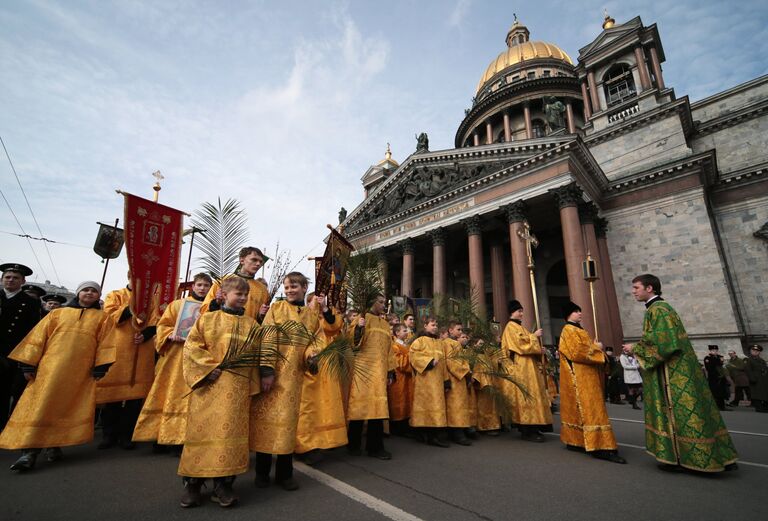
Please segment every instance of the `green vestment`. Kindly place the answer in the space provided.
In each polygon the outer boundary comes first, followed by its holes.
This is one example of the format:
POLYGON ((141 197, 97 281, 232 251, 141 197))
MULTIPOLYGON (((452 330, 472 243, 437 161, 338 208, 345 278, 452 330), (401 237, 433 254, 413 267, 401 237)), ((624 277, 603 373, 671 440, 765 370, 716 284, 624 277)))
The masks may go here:
POLYGON ((678 464, 686 468, 706 472, 723 471, 725 466, 736 461, 737 453, 701 369, 697 358, 679 316, 669 304, 659 299, 651 303, 645 313, 642 339, 633 349, 643 371, 646 447, 648 452, 661 462, 671 464, 678 464))

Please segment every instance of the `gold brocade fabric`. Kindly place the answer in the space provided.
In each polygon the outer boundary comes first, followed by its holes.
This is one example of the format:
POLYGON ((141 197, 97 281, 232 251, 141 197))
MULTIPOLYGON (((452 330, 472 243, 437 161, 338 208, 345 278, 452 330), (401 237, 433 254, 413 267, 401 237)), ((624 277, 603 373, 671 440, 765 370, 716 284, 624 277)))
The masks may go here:
POLYGON ((409 353, 411 365, 416 372, 414 379, 414 397, 410 425, 414 427, 447 427, 445 386, 444 382, 449 380, 444 344, 441 340, 427 336, 421 336, 412 342, 409 353), (428 369, 428 367, 433 360, 437 362, 436 366, 428 369))
MULTIPOLYGON (((305 355, 325 347, 321 345, 306 346, 302 345, 280 345, 280 351, 283 358, 278 360, 275 367, 275 382, 271 390, 254 398, 251 404, 250 425, 250 447, 252 451, 278 455, 293 453, 295 448, 299 413, 301 405, 305 355)), ((264 325, 280 324, 289 321, 302 322, 308 330, 317 334, 320 342, 324 341, 317 311, 313 308, 293 305, 287 301, 279 301, 272 305, 263 322, 264 325)))
MULTIPOLYGON (((118 323, 120 316, 130 303, 131 292, 126 288, 110 292, 106 297, 104 304, 104 312, 110 316, 116 325, 112 332, 113 338, 109 339, 116 347, 116 360, 105 377, 98 381, 96 392, 96 404, 102 404, 137 399, 142 399, 147 396, 154 380, 155 360, 154 338, 150 339, 138 345, 134 344, 134 335, 139 332, 132 325, 131 319, 118 323)), ((155 325, 157 318, 153 310, 148 322, 141 325, 145 327, 155 325)))
POLYGON ((184 380, 182 359, 184 342, 173 342, 168 339, 173 335, 178 316, 185 301, 196 301, 191 296, 184 299, 178 299, 169 304, 158 323, 155 339, 155 347, 159 355, 155 368, 155 378, 144 404, 133 434, 133 441, 153 441, 165 445, 183 445, 186 428, 186 421, 188 409, 189 389, 184 380))
POLYGON ((473 388, 475 397, 476 419, 474 424, 478 431, 487 431, 500 429, 501 425, 500 417, 493 394, 493 386, 499 386, 501 385, 497 378, 493 378, 485 372, 495 364, 487 353, 479 353, 477 359, 472 377, 473 381, 473 388))
POLYGON ((470 371, 469 361, 461 356, 462 348, 458 341, 449 338, 443 341, 446 357, 446 365, 451 385, 450 391, 445 395, 447 424, 450 427, 470 427, 472 423, 470 403, 470 391, 468 386, 470 371))
POLYGON ((521 325, 513 321, 509 321, 504 331, 502 339, 502 349, 505 355, 503 363, 509 375, 517 381, 524 388, 525 392, 515 384, 507 380, 503 380, 502 388, 512 407, 512 423, 519 425, 552 425, 551 405, 544 376, 541 367, 541 359, 542 355, 541 346, 537 337, 529 332, 521 325))
POLYGON ((355 368, 349 393, 348 420, 388 419, 389 415, 387 393, 387 372, 395 369, 394 355, 391 350, 391 328, 386 319, 367 313, 365 317, 365 328, 355 360, 355 368))
POLYGON ((602 382, 604 373, 605 356, 600 348, 594 344, 586 331, 570 324, 566 324, 562 331, 559 344, 560 360, 560 391, 561 441, 566 444, 585 448, 587 451, 602 450, 615 450, 617 446, 604 402, 602 382))
MULTIPOLYGON (((347 429, 343 402, 341 382, 321 365, 318 374, 314 375, 308 371, 304 372, 301 395, 301 403, 297 428, 295 452, 300 454, 315 449, 328 449, 342 446, 347 444, 347 429)), ((339 335, 343 326, 343 320, 341 316, 334 312, 334 321, 331 325, 321 316, 320 321, 324 338, 323 344, 327 346, 335 337, 339 335)))
POLYGON ((51 311, 42 321, 38 323, 9 355, 10 359, 37 367, 35 378, 28 383, 7 425, 0 436, 0 448, 13 449, 59 447, 82 444, 92 441, 94 436, 95 391, 96 386, 92 373, 93 367, 115 362, 115 349, 109 342, 109 333, 113 325, 110 317, 100 310, 64 307, 51 311))
POLYGON ((180 476, 207 478, 230 476, 247 472, 249 465, 249 449, 248 442, 250 393, 252 380, 258 379, 253 369, 236 369, 237 374, 224 370, 215 382, 209 383, 204 379, 223 361, 234 333, 242 342, 255 322, 253 318, 216 311, 201 316, 191 330, 183 348, 183 375, 187 388, 194 389, 189 396, 187 428, 178 472, 180 476))
MULTIPOLYGON (((269 302, 269 295, 267 287, 261 282, 253 278, 241 277, 248 282, 249 288, 249 292, 247 302, 245 308, 245 315, 250 317, 256 319, 261 306, 269 302)), ((205 298, 200 309, 201 314, 208 311, 211 301, 215 299, 217 293, 221 288, 221 282, 217 279, 213 284, 205 298)), ((223 278, 236 277, 240 276, 235 274, 229 274, 223 278)))
POLYGON ((398 421, 408 419, 411 414, 414 382, 412 370, 409 359, 409 346, 393 340, 392 345, 392 351, 394 355, 396 364, 396 379, 387 389, 388 397, 389 415, 389 419, 393 421, 398 421))

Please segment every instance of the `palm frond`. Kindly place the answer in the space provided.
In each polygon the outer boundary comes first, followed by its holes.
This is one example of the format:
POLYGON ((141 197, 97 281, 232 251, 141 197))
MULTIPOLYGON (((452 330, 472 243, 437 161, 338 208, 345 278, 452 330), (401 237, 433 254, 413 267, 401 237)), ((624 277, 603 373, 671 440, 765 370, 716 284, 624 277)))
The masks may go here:
POLYGON ((367 251, 358 251, 356 255, 350 256, 348 263, 346 276, 345 278, 348 297, 353 309, 363 312, 369 309, 379 294, 383 294, 383 288, 381 274, 379 270, 378 258, 373 252, 367 251))
POLYGON ((237 269, 239 261, 238 254, 241 247, 248 240, 247 219, 247 214, 240 206, 240 202, 235 199, 228 199, 223 205, 220 197, 215 204, 207 202, 202 204, 201 208, 195 211, 191 220, 193 226, 207 231, 199 232, 194 245, 203 255, 195 260, 201 263, 201 267, 217 280, 225 275, 233 272, 237 269))
POLYGON ((332 341, 321 351, 313 357, 313 361, 317 366, 319 370, 329 377, 340 382, 343 385, 348 385, 353 378, 367 384, 372 378, 372 369, 366 364, 360 363, 356 363, 355 351, 352 340, 347 335, 339 335, 332 341))

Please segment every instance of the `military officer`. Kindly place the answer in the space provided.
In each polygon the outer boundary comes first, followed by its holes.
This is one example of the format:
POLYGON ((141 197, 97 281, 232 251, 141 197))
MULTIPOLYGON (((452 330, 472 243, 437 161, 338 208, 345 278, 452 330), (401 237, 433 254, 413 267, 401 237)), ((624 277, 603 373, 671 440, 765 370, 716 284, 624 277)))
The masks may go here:
POLYGON ((16 363, 6 357, 37 323, 41 317, 40 301, 25 292, 22 288, 26 281, 25 277, 32 274, 32 270, 25 265, 14 263, 7 263, 0 265, 2 273, 2 291, 0 291, 0 431, 4 427, 7 421, 12 407, 11 402, 15 405, 24 390, 25 380, 16 363))
POLYGON ((43 316, 47 315, 51 311, 60 307, 67 302, 67 298, 62 295, 56 294, 47 294, 41 298, 42 304, 42 312, 43 316))

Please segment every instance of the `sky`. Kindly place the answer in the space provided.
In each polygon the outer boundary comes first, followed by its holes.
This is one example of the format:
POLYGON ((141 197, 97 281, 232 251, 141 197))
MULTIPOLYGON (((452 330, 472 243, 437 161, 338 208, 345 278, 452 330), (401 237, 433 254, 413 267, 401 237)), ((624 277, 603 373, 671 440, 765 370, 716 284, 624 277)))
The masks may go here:
MULTIPOLYGON (((584 0, 525 2, 468 0, 310 1, 84 1, 10 0, 0 3, 0 132, 43 236, 58 243, 29 241, 12 234, 40 235, 5 155, 0 149, 0 189, 7 202, 0 202, 0 263, 21 262, 35 270, 28 282, 47 280, 73 289, 82 280, 100 280, 104 265, 92 249, 99 222, 111 223, 123 213, 118 189, 151 199, 154 170, 164 174, 159 202, 192 213, 204 202, 237 198, 248 213, 249 244, 274 251, 278 241, 305 274, 312 271, 307 255, 322 255, 326 223, 337 224, 339 207, 352 211, 364 198, 360 179, 368 167, 382 159, 388 142, 399 163, 416 150, 415 133, 428 132, 432 151, 453 148, 454 135, 485 68, 502 50, 514 13, 529 27, 532 39, 556 43, 573 57, 600 34, 604 8, 620 23, 639 15, 646 26, 657 23, 667 60, 663 65, 665 84, 694 101, 768 73, 768 3, 761 0, 724 1, 584 0)), ((110 263, 105 291, 124 286, 127 264, 124 255, 110 263)), ((186 267, 187 247, 183 248, 182 273, 186 267)))

